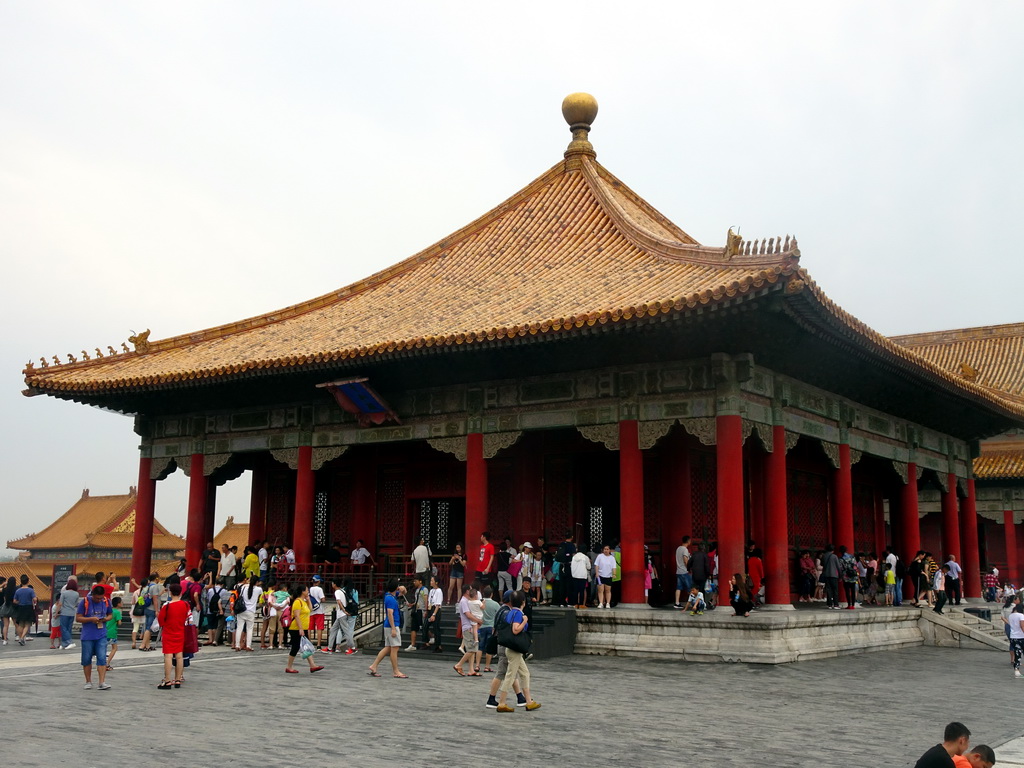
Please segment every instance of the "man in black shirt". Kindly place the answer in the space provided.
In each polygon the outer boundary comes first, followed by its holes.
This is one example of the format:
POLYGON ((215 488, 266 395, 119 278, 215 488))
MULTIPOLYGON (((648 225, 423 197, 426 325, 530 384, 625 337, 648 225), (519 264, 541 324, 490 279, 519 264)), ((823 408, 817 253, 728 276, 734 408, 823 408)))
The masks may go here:
POLYGON ((216 549, 212 541, 207 543, 207 549, 202 552, 202 565, 201 574, 212 573, 215 580, 218 574, 219 562, 221 557, 220 552, 216 549))
POLYGON ((926 751, 916 763, 914 768, 953 768, 955 764, 953 760, 953 755, 962 755, 968 748, 971 733, 967 727, 959 722, 951 722, 945 728, 943 742, 926 751))

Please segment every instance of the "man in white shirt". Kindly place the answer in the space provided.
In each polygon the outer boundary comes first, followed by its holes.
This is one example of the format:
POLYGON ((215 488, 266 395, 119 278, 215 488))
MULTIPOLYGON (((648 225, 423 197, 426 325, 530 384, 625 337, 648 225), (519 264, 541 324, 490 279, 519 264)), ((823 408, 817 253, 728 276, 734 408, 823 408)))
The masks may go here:
POLYGON ((606 544, 599 555, 595 558, 594 565, 599 582, 598 593, 599 608, 610 608, 612 584, 616 563, 615 559, 611 552, 610 546, 606 544))
POLYGON ((581 550, 577 550, 571 559, 570 567, 575 593, 571 602, 578 609, 587 609, 586 603, 587 585, 592 564, 589 557, 581 550))
POLYGON ((950 604, 960 605, 962 593, 961 584, 961 576, 962 570, 956 560, 955 555, 950 554, 946 564, 949 568, 949 573, 946 582, 946 589, 950 604))
POLYGON ((426 544, 425 538, 421 537, 418 545, 413 551, 410 560, 414 566, 414 573, 421 578, 423 585, 428 584, 431 575, 430 552, 429 548, 426 544))
POLYGON ((318 647, 322 647, 323 635, 325 624, 325 611, 324 606, 325 594, 321 585, 321 578, 318 574, 312 577, 313 583, 309 590, 309 595, 312 608, 309 619, 309 634, 311 642, 318 647), (315 639, 313 639, 314 630, 316 632, 315 639))
POLYGON ((360 567, 367 565, 371 566, 375 565, 373 558, 369 551, 365 548, 363 540, 356 540, 356 547, 351 551, 350 558, 353 566, 360 567))
POLYGON ((690 541, 690 536, 682 536, 682 543, 676 550, 675 556, 676 566, 676 575, 675 608, 684 608, 683 596, 688 596, 692 585, 691 579, 688 568, 688 564, 690 556, 688 545, 690 541))
POLYGON ((269 570, 269 542, 263 541, 257 553, 259 565, 261 584, 265 586, 269 586, 268 582, 269 570))
POLYGON ((233 590, 236 582, 235 572, 236 558, 226 543, 221 546, 221 557, 219 565, 219 575, 223 581, 225 588, 229 590, 233 590))

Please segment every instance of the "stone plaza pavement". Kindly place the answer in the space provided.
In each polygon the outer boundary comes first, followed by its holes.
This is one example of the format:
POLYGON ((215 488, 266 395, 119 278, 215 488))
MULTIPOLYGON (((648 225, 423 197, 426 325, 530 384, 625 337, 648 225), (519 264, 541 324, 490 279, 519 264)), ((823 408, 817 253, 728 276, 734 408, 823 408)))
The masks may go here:
POLYGON ((702 664, 609 657, 575 656, 531 664, 534 696, 544 705, 533 713, 499 714, 484 707, 489 678, 458 678, 449 662, 422 652, 401 653, 401 666, 411 679, 393 679, 386 661, 377 680, 365 674, 372 655, 316 655, 327 669, 311 676, 299 660, 300 675, 285 675, 282 651, 243 653, 205 648, 188 671, 183 689, 159 691, 161 655, 122 650, 109 677, 114 689, 84 691, 78 650, 50 652, 47 639, 0 647, 0 683, 6 728, 5 763, 20 766, 253 766, 257 765, 462 766, 568 766, 593 764, 635 766, 910 766, 925 749, 938 742, 945 722, 960 719, 974 731, 974 742, 993 745, 1005 766, 1012 751, 1024 763, 1024 741, 998 748, 1024 735, 1020 703, 1024 698, 1024 680, 1014 680, 1007 653, 923 647, 783 665, 702 664))

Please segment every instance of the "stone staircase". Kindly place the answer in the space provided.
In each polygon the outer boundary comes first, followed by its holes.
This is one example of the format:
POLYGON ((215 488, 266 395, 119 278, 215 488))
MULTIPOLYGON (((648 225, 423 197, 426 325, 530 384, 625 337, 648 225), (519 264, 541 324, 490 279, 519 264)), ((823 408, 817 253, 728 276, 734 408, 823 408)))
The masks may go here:
POLYGON ((952 606, 946 605, 942 615, 936 614, 932 609, 922 608, 920 626, 926 645, 980 649, 993 649, 1007 651, 1008 644, 997 613, 994 621, 988 621, 977 615, 966 610, 969 606, 952 606))

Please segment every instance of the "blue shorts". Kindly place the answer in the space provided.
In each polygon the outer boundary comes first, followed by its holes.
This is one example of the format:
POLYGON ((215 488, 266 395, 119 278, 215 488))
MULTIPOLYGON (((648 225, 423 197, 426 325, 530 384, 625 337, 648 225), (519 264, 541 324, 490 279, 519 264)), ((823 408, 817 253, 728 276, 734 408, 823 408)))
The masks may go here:
POLYGON ((105 667, 107 663, 107 637, 102 637, 104 638, 91 640, 81 639, 81 650, 82 666, 87 667, 92 666, 92 660, 95 655, 97 667, 105 667))
POLYGON ((692 587, 692 581, 689 573, 676 575, 676 589, 682 591, 689 591, 692 587))
POLYGON ((478 630, 478 646, 481 651, 485 649, 487 641, 493 631, 493 627, 480 627, 478 630))

